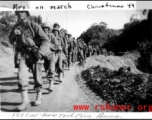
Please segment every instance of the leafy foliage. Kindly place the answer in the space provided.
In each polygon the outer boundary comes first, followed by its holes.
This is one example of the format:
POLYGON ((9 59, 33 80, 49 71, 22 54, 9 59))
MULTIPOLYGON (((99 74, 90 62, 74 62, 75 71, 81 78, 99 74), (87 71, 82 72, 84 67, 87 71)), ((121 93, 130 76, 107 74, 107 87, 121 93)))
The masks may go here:
POLYGON ((17 18, 16 18, 15 14, 14 14, 10 11, 2 11, 4 12, 0 12, 0 37, 1 37, 8 34, 12 28, 15 23, 17 22, 17 18))
MULTIPOLYGON (((151 104, 152 94, 152 80, 151 78, 152 76, 147 76, 143 74, 133 74, 130 72, 125 70, 124 68, 117 71, 113 71, 108 69, 109 68, 102 68, 99 66, 95 66, 97 67, 92 67, 82 72, 81 77, 85 80, 87 85, 94 91, 105 101, 110 104, 121 105, 131 105, 131 106, 133 109, 133 111, 138 111, 137 106, 146 104, 149 105, 151 104)), ((145 111, 148 111, 148 109, 145 109, 145 111)))
POLYGON ((107 23, 103 22, 98 23, 100 24, 95 23, 91 25, 91 27, 86 30, 88 31, 84 31, 80 36, 86 43, 91 42, 91 44, 95 45, 99 45, 101 48, 105 43, 109 42, 115 37, 120 34, 121 31, 119 30, 108 29, 107 27, 107 23))

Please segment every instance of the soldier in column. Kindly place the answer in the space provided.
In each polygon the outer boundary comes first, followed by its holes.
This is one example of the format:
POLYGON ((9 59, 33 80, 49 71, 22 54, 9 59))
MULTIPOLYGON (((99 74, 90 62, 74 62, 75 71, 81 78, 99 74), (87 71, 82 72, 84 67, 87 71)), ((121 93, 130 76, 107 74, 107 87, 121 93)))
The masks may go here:
POLYGON ((64 73, 63 68, 64 57, 63 52, 63 46, 61 46, 65 43, 63 43, 63 39, 61 39, 60 35, 59 37, 60 33, 60 32, 58 28, 54 28, 53 27, 52 32, 56 38, 57 40, 58 48, 56 52, 56 62, 57 72, 59 76, 58 79, 59 82, 62 82, 63 74, 64 73))
POLYGON ((72 56, 73 48, 73 44, 72 35, 70 34, 68 34, 68 69, 70 69, 70 66, 72 62, 72 56))
POLYGON ((52 54, 50 50, 49 49, 49 40, 47 36, 45 34, 42 29, 38 24, 34 22, 29 20, 30 13, 27 11, 15 11, 15 13, 17 16, 19 20, 19 21, 13 28, 10 34, 9 39, 11 44, 13 44, 16 40, 16 46, 17 52, 19 52, 21 56, 20 57, 18 67, 19 69, 18 74, 18 78, 19 84, 21 87, 20 91, 22 98, 22 103, 15 109, 21 111, 27 108, 30 103, 30 100, 28 94, 29 78, 29 74, 28 70, 29 68, 32 70, 33 76, 35 82, 35 86, 34 87, 37 93, 36 99, 34 103, 34 105, 40 105, 42 102, 42 87, 43 83, 42 78, 42 67, 43 63, 42 61, 44 57, 50 57, 52 54))
POLYGON ((100 55, 101 53, 99 45, 96 45, 97 53, 97 55, 100 55))
POLYGON ((81 38, 79 38, 78 41, 78 58, 80 62, 83 60, 84 60, 83 47, 83 43, 81 38))
POLYGON ((73 44, 74 42, 73 47, 74 47, 73 50, 73 57, 75 63, 77 60, 77 41, 74 37, 73 39, 73 44))
POLYGON ((90 56, 91 58, 93 51, 92 47, 89 41, 88 46, 87 53, 89 58, 90 56))
POLYGON ((106 57, 107 55, 108 57, 108 53, 106 49, 104 48, 105 53, 104 51, 106 57))
POLYGON ((55 53, 58 48, 58 46, 56 38, 53 34, 50 33, 50 28, 48 24, 46 23, 44 23, 41 25, 43 30, 48 37, 50 41, 50 51, 52 52, 52 56, 49 58, 44 58, 44 66, 47 77, 48 82, 49 80, 49 85, 48 89, 50 92, 53 91, 54 87, 54 83, 55 77, 54 79, 55 70, 55 66, 56 62, 55 53))
POLYGON ((75 47, 75 41, 74 43, 75 39, 76 38, 71 37, 71 64, 73 67, 75 60, 75 55, 74 57, 75 53, 74 49, 75 47))
POLYGON ((85 59, 87 55, 86 56, 87 52, 87 46, 85 42, 83 41, 82 40, 83 47, 83 51, 84 59, 85 59))
POLYGON ((68 32, 66 31, 65 36, 67 43, 67 48, 66 46, 67 50, 66 59, 67 57, 66 62, 66 67, 68 71, 70 68, 70 58, 71 60, 69 52, 70 54, 70 51, 69 51, 71 44, 70 46, 71 42, 72 41, 70 41, 68 32))
POLYGON ((65 71, 68 64, 67 62, 68 50, 68 46, 66 34, 67 33, 66 30, 62 29, 60 31, 60 36, 63 41, 63 46, 62 44, 63 49, 62 47, 64 55, 64 58, 63 67, 65 71))

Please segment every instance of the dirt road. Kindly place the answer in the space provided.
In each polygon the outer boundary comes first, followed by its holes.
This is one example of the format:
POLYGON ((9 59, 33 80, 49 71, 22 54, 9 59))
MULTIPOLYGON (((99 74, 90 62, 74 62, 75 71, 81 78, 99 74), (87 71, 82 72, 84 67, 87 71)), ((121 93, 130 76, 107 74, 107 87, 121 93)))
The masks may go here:
MULTIPOLYGON (((84 82, 84 80, 80 79, 77 75, 79 74, 81 70, 86 69, 92 66, 95 66, 100 65, 100 66, 108 68, 112 70, 118 70, 120 67, 125 66, 130 66, 132 70, 133 73, 139 73, 141 72, 137 70, 135 65, 133 61, 129 58, 118 57, 114 56, 108 56, 106 57, 102 55, 99 56, 94 56, 90 58, 87 58, 83 65, 80 68, 78 64, 72 65, 69 71, 65 71, 65 75, 62 83, 55 82, 55 88, 53 92, 49 93, 48 89, 47 91, 48 85, 48 81, 47 81, 45 73, 43 75, 43 84, 44 82, 43 89, 43 103, 39 106, 33 106, 33 102, 35 101, 36 96, 36 92, 33 90, 34 82, 33 78, 31 73, 29 84, 29 96, 31 101, 31 105, 24 111, 29 112, 74 112, 72 111, 78 112, 82 112, 82 110, 74 110, 73 106, 76 105, 89 105, 89 109, 85 111, 91 112, 101 111, 99 110, 95 110, 95 105, 105 105, 105 103, 101 98, 88 88, 84 82)), ((5 112, 14 111, 15 107, 21 103, 21 98, 20 93, 16 91, 17 87, 17 69, 14 68, 13 57, 11 52, 9 55, 1 56, 1 53, 0 56, 0 82, 1 104, 1 110, 5 112)))
MULTIPOLYGON (((97 96, 90 90, 85 85, 82 80, 76 79, 75 78, 76 73, 77 73, 76 69, 76 65, 73 66, 72 65, 70 71, 65 71, 65 77, 63 78, 63 82, 58 84, 56 81, 55 86, 55 88, 53 92, 49 93, 47 89, 48 85, 48 81, 46 79, 45 74, 44 72, 43 79, 43 84, 44 82, 43 89, 43 103, 39 106, 33 106, 33 103, 36 97, 36 93, 33 89, 34 82, 31 74, 30 80, 29 85, 30 83, 29 90, 29 96, 31 101, 31 105, 24 111, 22 112, 70 112, 74 111, 73 107, 73 105, 88 105, 91 107, 87 111, 91 112, 98 111, 93 107, 97 104, 103 104, 102 100, 97 96)), ((20 104, 21 100, 21 98, 20 93, 16 91, 17 87, 17 69, 13 69, 13 57, 3 57, 3 59, 1 59, 4 63, 8 63, 9 69, 5 69, 7 70, 1 72, 0 83, 1 103, 1 110, 5 112, 13 112, 16 106, 20 104)), ((77 110, 79 111, 75 111, 76 112, 80 112, 83 110, 77 110)))

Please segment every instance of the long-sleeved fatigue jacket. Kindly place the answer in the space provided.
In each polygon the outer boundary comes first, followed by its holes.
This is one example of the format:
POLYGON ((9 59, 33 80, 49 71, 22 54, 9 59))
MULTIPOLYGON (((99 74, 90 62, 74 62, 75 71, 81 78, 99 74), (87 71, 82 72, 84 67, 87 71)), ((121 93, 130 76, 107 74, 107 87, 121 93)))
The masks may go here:
POLYGON ((38 45, 38 51, 41 55, 46 56, 47 56, 50 51, 50 44, 49 39, 45 34, 41 27, 36 23, 32 21, 28 20, 27 21, 24 25, 20 23, 17 23, 13 28, 10 34, 9 39, 11 44, 13 44, 14 40, 16 39, 16 35, 14 34, 14 30, 21 26, 21 27, 25 28, 30 34, 31 32, 32 38, 28 39, 25 40, 24 43, 25 44, 29 45, 30 43, 30 41, 27 41, 32 39, 34 42, 37 47, 38 45))
POLYGON ((61 47, 63 51, 64 43, 62 38, 58 36, 59 37, 55 37, 56 39, 58 48, 61 47))
POLYGON ((59 46, 57 40, 57 39, 51 32, 48 36, 51 44, 50 43, 50 48, 52 51, 56 51, 57 50, 59 46))

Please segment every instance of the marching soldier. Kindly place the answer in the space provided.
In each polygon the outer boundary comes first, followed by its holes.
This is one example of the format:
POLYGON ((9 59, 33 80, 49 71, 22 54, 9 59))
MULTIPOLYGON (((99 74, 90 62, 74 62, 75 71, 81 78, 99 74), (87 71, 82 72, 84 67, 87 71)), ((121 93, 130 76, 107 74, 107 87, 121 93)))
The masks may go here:
POLYGON ((78 57, 79 61, 80 61, 84 60, 83 47, 82 39, 79 38, 78 41, 78 57))
POLYGON ((100 49, 101 48, 97 45, 96 44, 97 55, 100 55, 101 54, 100 49))
POLYGON ((104 47, 104 52, 106 57, 108 54, 106 49, 104 47))
POLYGON ((60 29, 60 25, 58 23, 54 23, 53 28, 58 29, 60 29))
POLYGON ((89 54, 86 56, 91 57, 92 56, 93 50, 91 44, 90 46, 90 41, 88 44, 87 54, 89 54))
POLYGON ((75 53, 74 49, 76 46, 75 42, 75 38, 71 37, 71 65, 74 65, 75 59, 75 53))
POLYGON ((63 44, 63 39, 61 39, 60 35, 59 37, 60 32, 58 28, 54 28, 53 27, 52 32, 56 38, 57 39, 58 49, 56 52, 56 60, 57 72, 59 75, 58 79, 60 83, 61 81, 62 83, 63 72, 64 74, 63 67, 63 63, 65 59, 65 57, 63 53, 63 46, 64 42, 63 44))
POLYGON ((57 49, 58 45, 57 46, 57 41, 54 35, 52 34, 50 34, 50 28, 48 24, 46 23, 44 23, 41 25, 43 30, 48 37, 50 41, 50 49, 52 53, 52 56, 49 58, 45 58, 44 61, 44 65, 45 71, 47 75, 47 78, 49 82, 49 88, 48 86, 49 91, 53 91, 54 85, 54 81, 55 67, 56 60, 55 55, 55 53, 57 49))
POLYGON ((37 92, 36 100, 34 103, 34 105, 40 105, 42 101, 42 83, 43 85, 42 76, 42 66, 43 62, 42 61, 43 57, 50 57, 52 54, 50 50, 49 49, 49 40, 47 36, 45 34, 40 26, 36 23, 29 20, 28 18, 30 15, 31 14, 27 11, 15 11, 15 13, 18 17, 19 21, 13 28, 11 32, 9 37, 10 43, 12 43, 16 42, 16 49, 20 54, 19 64, 18 66, 19 70, 18 77, 19 85, 21 86, 21 90, 22 102, 16 109, 20 111, 26 109, 29 104, 30 104, 30 100, 28 96, 29 74, 28 70, 29 68, 32 70, 33 76, 35 82, 35 86, 34 87, 37 92))
POLYGON ((69 55, 70 55, 69 52, 69 51, 71 44, 69 37, 69 35, 66 30, 65 34, 65 38, 67 45, 66 50, 67 48, 66 61, 66 67, 68 71, 70 68, 70 59, 71 59, 69 55))
POLYGON ((73 44, 72 35, 70 34, 68 34, 68 69, 70 69, 70 66, 72 62, 72 56, 73 48, 73 44))
POLYGON ((77 47, 77 42, 75 38, 74 37, 73 44, 74 42, 73 48, 74 46, 73 51, 73 57, 75 63, 77 60, 77 50, 78 52, 77 47))
POLYGON ((87 46, 85 42, 84 41, 82 42, 83 46, 83 52, 84 58, 86 58, 87 48, 87 46))
POLYGON ((104 55, 104 49, 102 47, 101 52, 101 54, 104 55))
POLYGON ((97 51, 95 46, 91 47, 93 48, 93 55, 97 55, 97 51))
POLYGON ((105 56, 109 55, 108 54, 105 48, 102 48, 102 54, 105 56))
POLYGON ((67 60, 68 58, 68 46, 66 34, 67 32, 65 30, 61 29, 60 32, 60 36, 62 40, 63 38, 63 43, 62 48, 63 46, 63 51, 65 58, 64 63, 63 61, 63 66, 64 70, 67 68, 68 64, 67 60))

